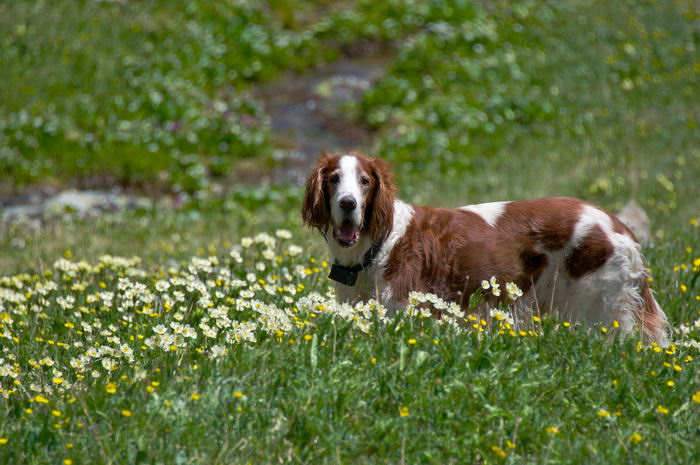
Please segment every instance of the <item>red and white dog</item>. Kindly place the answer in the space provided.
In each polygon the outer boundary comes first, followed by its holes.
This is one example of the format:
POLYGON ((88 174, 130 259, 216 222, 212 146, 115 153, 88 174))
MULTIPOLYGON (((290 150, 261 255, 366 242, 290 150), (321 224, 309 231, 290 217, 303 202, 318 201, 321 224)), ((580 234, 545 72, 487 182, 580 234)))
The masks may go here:
POLYGON ((639 327, 646 336, 662 345, 666 345, 666 317, 650 292, 639 246, 630 230, 618 218, 598 207, 578 199, 558 197, 521 201, 484 203, 453 209, 409 205, 396 198, 393 178, 388 162, 355 153, 334 156, 323 152, 307 182, 302 214, 304 223, 319 230, 326 238, 334 264, 330 277, 336 281, 337 298, 349 303, 374 297, 393 311, 406 305, 409 291, 432 293, 450 301, 466 304, 483 281, 495 276, 502 287, 507 282, 516 283, 525 294, 516 303, 515 312, 527 309, 543 313, 556 312, 571 321, 611 323, 615 319, 627 333, 639 327))

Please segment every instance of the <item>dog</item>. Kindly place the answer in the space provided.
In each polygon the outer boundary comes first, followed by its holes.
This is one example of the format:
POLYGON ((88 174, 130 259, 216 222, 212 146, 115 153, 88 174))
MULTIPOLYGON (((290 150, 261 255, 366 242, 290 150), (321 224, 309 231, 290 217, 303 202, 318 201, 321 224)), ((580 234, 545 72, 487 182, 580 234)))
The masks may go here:
POLYGON ((513 305, 514 314, 527 310, 543 313, 557 313, 567 321, 609 324, 616 320, 625 334, 640 328, 643 335, 661 345, 667 345, 666 316, 652 295, 639 245, 630 229, 612 214, 595 205, 574 198, 556 197, 519 201, 482 203, 453 209, 410 205, 398 199, 392 171, 387 161, 357 153, 329 154, 323 151, 306 183, 302 211, 303 224, 319 231, 325 237, 333 264, 329 277, 335 281, 338 301, 350 303, 375 298, 393 313, 406 306, 411 291, 435 294, 445 300, 459 303, 467 310, 470 295, 479 291, 483 281, 494 277, 499 286, 514 282, 524 293, 513 305))

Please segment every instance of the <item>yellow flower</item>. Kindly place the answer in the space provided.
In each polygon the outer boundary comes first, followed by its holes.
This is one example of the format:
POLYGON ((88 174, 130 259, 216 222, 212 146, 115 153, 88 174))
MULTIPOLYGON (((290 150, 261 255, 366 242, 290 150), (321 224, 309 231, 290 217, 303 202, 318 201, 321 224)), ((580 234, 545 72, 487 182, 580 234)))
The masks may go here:
POLYGON ((669 413, 669 409, 666 408, 660 405, 657 405, 656 410, 659 413, 664 415, 669 413))
POLYGON ((686 292, 687 288, 688 287, 684 284, 681 284, 680 287, 680 291, 682 292, 686 292))
POLYGON ((243 393, 240 391, 235 391, 233 395, 235 399, 236 398, 241 398, 245 397, 244 393, 243 393))
POLYGON ((616 327, 616 329, 620 327, 620 325, 618 321, 617 320, 613 320, 612 324, 615 329, 616 327))
POLYGON ((305 334, 307 335, 304 335, 304 340, 308 341, 312 340, 313 336, 309 334, 305 334))
POLYGON ((510 449, 514 449, 516 448, 516 444, 512 443, 510 440, 506 440, 506 446, 510 449))
POLYGON ((126 417, 130 417, 132 414, 132 412, 130 410, 126 409, 122 410, 121 411, 122 416, 126 417))
POLYGON ((693 402, 700 404, 700 390, 697 390, 692 397, 693 402))
POLYGON ((56 377, 57 378, 53 378, 53 383, 59 385, 65 381, 62 378, 56 377))
POLYGON ((560 431, 558 427, 552 426, 550 426, 546 428, 546 432, 550 434, 555 435, 559 433, 560 431))
POLYGON ((533 318, 532 318, 534 322, 541 322, 541 318, 537 316, 533 316, 533 318))
POLYGON ((602 418, 605 418, 609 416, 610 414, 610 412, 606 410, 601 410, 597 412, 597 415, 602 418))
POLYGON ((413 338, 407 340, 408 344, 416 344, 417 340, 413 338))
POLYGON ((401 417, 404 417, 409 416, 409 408, 404 406, 400 408, 400 412, 399 412, 401 417))
POLYGON ((40 395, 38 395, 33 399, 37 402, 42 403, 47 403, 50 401, 44 397, 40 395))
POLYGON ((0 445, 3 445, 8 443, 8 439, 6 438, 0 438, 0 445))
POLYGON ((169 407, 173 404, 169 401, 164 401, 164 405, 165 407, 169 407))
POLYGON ((52 415, 56 417, 59 417, 63 414, 60 411, 56 410, 52 410, 52 415))
POLYGON ((670 380, 666 382, 667 386, 671 387, 675 386, 675 382, 672 380, 670 380))
POLYGON ((26 408, 28 409, 25 409, 25 413, 30 414, 34 413, 32 412, 34 411, 30 408, 26 408))
POLYGON ((117 389, 116 383, 110 382, 106 385, 106 389, 105 387, 107 393, 112 394, 116 393, 117 389))
POLYGON ((67 458, 68 459, 64 459, 63 463, 65 464, 63 465, 72 465, 73 463, 73 461, 72 460, 67 458))
POLYGON ((505 458, 507 455, 507 453, 500 447, 496 445, 492 445, 494 446, 491 446, 491 451, 495 453, 497 455, 502 458, 505 458))
POLYGON ((607 328, 603 327, 601 327, 600 330, 602 334, 606 334, 607 332, 607 328))
POLYGON ((192 395, 190 396, 192 400, 198 400, 200 399, 200 395, 196 393, 192 393, 194 394, 190 394, 192 395))
POLYGON ((643 440, 641 439, 643 439, 641 435, 635 432, 628 437, 628 440, 633 444, 637 444, 643 440))

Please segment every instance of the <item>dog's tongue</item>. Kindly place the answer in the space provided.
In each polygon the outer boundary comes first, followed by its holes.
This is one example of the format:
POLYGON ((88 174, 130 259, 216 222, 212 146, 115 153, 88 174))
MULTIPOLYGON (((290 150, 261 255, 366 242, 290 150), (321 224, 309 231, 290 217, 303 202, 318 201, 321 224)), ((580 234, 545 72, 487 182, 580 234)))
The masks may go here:
POLYGON ((337 229, 338 240, 339 238, 342 242, 349 243, 353 243, 360 239, 359 238, 360 232, 356 225, 346 221, 337 229))

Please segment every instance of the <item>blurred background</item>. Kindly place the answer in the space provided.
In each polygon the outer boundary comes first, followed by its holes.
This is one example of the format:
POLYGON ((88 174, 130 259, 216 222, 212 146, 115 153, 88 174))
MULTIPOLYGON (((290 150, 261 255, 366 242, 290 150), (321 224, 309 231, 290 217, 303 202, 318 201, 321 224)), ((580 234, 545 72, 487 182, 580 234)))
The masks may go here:
POLYGON ((402 197, 413 202, 452 205, 553 195, 574 195, 616 211, 633 199, 651 216, 651 241, 664 241, 675 228, 700 214, 700 139, 700 12, 697 1, 395 0, 60 0, 44 1, 14 0, 0 5, 0 265, 11 272, 31 265, 42 267, 57 254, 135 253, 160 259, 224 248, 238 234, 272 226, 300 229, 298 211, 303 180, 321 150, 359 149, 390 160, 396 170, 402 197))

